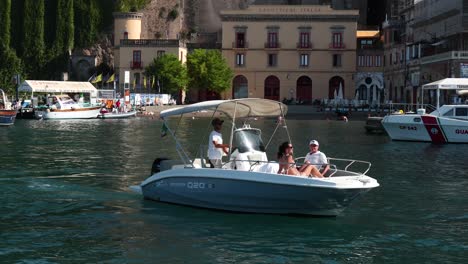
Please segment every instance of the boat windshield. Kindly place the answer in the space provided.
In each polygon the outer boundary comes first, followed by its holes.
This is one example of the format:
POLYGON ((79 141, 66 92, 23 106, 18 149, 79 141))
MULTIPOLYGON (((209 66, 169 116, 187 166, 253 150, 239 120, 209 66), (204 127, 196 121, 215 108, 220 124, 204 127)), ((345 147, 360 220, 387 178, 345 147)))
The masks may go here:
POLYGON ((233 142, 233 146, 237 148, 240 153, 248 152, 253 150, 258 151, 264 152, 265 151, 265 147, 261 138, 261 131, 258 129, 242 129, 234 132, 233 142))

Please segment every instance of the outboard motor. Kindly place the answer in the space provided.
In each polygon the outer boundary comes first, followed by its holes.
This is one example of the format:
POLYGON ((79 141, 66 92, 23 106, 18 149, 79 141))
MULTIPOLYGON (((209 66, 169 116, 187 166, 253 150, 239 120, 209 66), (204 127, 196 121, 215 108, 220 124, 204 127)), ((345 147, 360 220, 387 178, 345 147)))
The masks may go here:
POLYGON ((156 158, 153 163, 152 165, 151 174, 152 175, 156 173, 159 173, 161 168, 161 162, 165 160, 170 160, 167 158, 156 158))

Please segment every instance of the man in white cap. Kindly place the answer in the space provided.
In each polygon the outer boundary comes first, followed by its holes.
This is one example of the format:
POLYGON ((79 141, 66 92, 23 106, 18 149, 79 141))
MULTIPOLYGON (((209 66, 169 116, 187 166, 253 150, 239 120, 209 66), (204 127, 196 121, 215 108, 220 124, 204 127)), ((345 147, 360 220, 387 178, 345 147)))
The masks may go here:
POLYGON ((221 133, 222 125, 224 121, 219 118, 214 118, 212 121, 213 130, 209 136, 208 151, 208 157, 212 168, 222 168, 222 158, 223 154, 228 154, 228 150, 229 144, 223 144, 222 134, 221 133))
POLYGON ((304 160, 305 165, 306 164, 310 164, 315 165, 320 172, 321 172, 323 176, 328 171, 330 167, 328 164, 328 160, 326 156, 323 152, 319 151, 319 142, 316 140, 311 140, 309 144, 310 151, 306 156, 304 160))

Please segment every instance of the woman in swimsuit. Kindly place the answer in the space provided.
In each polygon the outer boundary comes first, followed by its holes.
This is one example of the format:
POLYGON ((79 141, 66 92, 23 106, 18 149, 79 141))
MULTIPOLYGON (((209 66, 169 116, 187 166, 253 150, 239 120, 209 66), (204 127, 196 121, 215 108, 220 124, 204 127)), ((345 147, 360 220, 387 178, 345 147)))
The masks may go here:
POLYGON ((279 167, 278 174, 284 174, 300 176, 304 176, 308 177, 313 176, 322 178, 323 176, 316 167, 309 164, 304 164, 299 168, 296 167, 295 161, 293 157, 293 145, 288 142, 283 142, 279 147, 278 154, 277 154, 279 162, 279 167))

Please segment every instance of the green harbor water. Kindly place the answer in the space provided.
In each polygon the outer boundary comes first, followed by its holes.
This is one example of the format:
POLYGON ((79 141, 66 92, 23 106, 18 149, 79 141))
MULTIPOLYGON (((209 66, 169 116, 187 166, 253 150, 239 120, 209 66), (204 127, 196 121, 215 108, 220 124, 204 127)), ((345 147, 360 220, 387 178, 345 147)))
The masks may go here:
MULTIPOLYGON (((356 201, 338 217, 326 218, 230 213, 147 201, 128 188, 138 184, 149 176, 153 160, 157 157, 177 157, 171 137, 160 138, 161 121, 149 118, 135 118, 126 120, 93 120, 57 121, 17 120, 13 127, 0 127, 0 182, 2 190, 0 197, 0 263, 282 263, 465 263, 468 256, 468 144, 452 145, 436 145, 425 143, 391 141, 386 135, 365 134, 364 121, 331 121, 287 120, 297 157, 302 156, 308 151, 308 141, 313 138, 320 141, 321 150, 331 157, 365 160, 373 163, 368 175, 377 179, 381 185, 356 201)), ((188 118, 181 121, 177 134, 192 153, 197 152, 199 144, 207 140, 209 120, 188 118)), ((254 124, 264 131, 264 141, 268 141, 268 137, 275 128, 275 120, 259 120, 254 124)), ((273 140, 268 150, 269 156, 274 157, 278 143, 287 140, 284 131, 279 132, 280 139, 273 140)), ((225 130, 224 141, 229 139, 225 130)))

